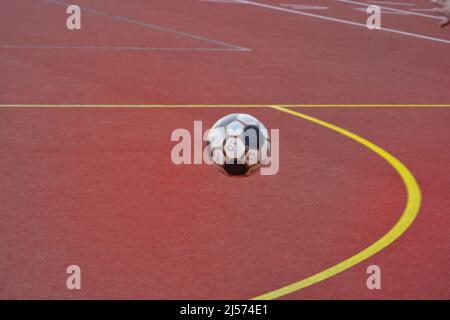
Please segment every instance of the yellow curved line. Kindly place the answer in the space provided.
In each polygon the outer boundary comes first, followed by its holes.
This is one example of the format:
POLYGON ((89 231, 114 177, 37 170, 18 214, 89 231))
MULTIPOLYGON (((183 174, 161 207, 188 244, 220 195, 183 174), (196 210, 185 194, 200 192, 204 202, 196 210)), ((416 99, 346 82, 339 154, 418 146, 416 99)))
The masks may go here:
POLYGON ((420 189, 412 173, 397 159, 389 153, 373 143, 355 134, 337 126, 307 115, 279 106, 272 106, 272 108, 295 116, 312 122, 332 130, 358 142, 371 150, 384 159, 397 171, 404 183, 407 193, 407 203, 402 215, 395 225, 382 237, 370 246, 351 257, 325 270, 300 281, 293 283, 276 290, 263 294, 252 299, 253 300, 266 300, 275 299, 294 292, 329 278, 363 261, 377 253, 388 246, 401 236, 409 227, 416 217, 419 211, 421 202, 421 194, 420 189))

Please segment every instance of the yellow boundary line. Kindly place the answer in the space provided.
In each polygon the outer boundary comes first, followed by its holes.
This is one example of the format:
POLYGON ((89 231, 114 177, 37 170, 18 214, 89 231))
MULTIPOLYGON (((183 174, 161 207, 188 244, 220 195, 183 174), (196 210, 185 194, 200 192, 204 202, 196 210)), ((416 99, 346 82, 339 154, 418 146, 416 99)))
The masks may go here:
POLYGON ((253 300, 262 300, 275 299, 286 295, 307 287, 336 275, 365 260, 387 247, 402 235, 410 226, 419 212, 421 201, 421 194, 419 186, 411 172, 397 159, 392 155, 378 146, 356 134, 334 125, 310 116, 279 106, 272 106, 272 108, 312 122, 319 125, 327 128, 345 136, 363 145, 378 155, 389 163, 396 171, 400 176, 406 188, 407 194, 407 203, 402 215, 395 225, 386 234, 371 245, 353 256, 323 271, 304 279, 275 290, 253 298, 253 300))
MULTIPOLYGON (((242 105, 224 104, 198 105, 194 104, 177 105, 151 104, 115 104, 117 105, 109 104, 0 104, 0 108, 212 108, 216 107, 241 108, 269 108, 273 106, 269 104, 240 104, 242 105)), ((302 104, 284 105, 282 106, 292 108, 296 107, 307 108, 446 108, 450 107, 450 104, 302 104)))
POLYGON ((428 108, 441 107, 445 108, 450 106, 445 104, 432 104, 428 105, 418 104, 306 104, 277 106, 273 105, 155 105, 108 105, 90 104, 86 105, 66 104, 42 105, 44 104, 0 104, 0 108, 211 108, 215 107, 244 108, 272 108, 312 122, 327 128, 345 136, 363 145, 378 155, 389 163, 396 171, 400 176, 406 188, 407 194, 407 201, 406 206, 400 218, 394 226, 382 237, 370 246, 351 257, 325 270, 307 278, 253 298, 253 300, 265 300, 278 298, 302 289, 329 278, 340 273, 365 260, 387 247, 397 239, 407 230, 414 220, 419 211, 421 203, 421 194, 419 186, 411 172, 397 159, 391 154, 369 141, 351 132, 337 126, 307 115, 288 109, 288 107, 314 108, 319 107, 330 107, 347 108, 370 107, 407 108, 421 107, 428 108))

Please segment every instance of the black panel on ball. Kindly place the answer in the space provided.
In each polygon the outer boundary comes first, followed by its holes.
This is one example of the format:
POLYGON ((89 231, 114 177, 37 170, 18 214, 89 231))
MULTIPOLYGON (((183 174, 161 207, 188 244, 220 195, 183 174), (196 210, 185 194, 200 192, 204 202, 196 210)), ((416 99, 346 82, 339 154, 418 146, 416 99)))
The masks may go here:
POLYGON ((238 163, 234 162, 236 163, 225 163, 223 166, 224 169, 227 174, 236 176, 245 175, 248 169, 248 167, 246 164, 238 163))
POLYGON ((260 147, 260 143, 262 136, 259 126, 255 125, 249 125, 245 126, 244 131, 245 144, 248 150, 249 149, 259 149, 260 147))

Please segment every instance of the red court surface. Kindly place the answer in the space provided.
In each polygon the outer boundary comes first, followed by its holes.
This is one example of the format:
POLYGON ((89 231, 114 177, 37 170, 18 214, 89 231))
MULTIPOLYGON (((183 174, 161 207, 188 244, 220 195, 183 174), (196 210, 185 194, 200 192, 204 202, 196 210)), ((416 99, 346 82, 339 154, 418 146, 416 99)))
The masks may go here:
POLYGON ((365 26, 367 2, 347 1, 249 1, 238 3, 220 1, 174 0, 167 1, 77 0, 82 9, 82 30, 68 31, 65 26, 66 2, 53 0, 3 0, 0 9, 0 299, 115 299, 132 298, 155 299, 412 299, 450 299, 450 262, 449 137, 450 29, 439 29, 439 21, 426 1, 394 1, 382 13, 382 30, 369 31, 365 26), (252 113, 268 127, 280 129, 280 171, 275 175, 233 179, 206 165, 173 165, 171 133, 178 128, 193 130, 194 120, 201 120, 205 130, 222 116, 234 112, 252 113), (366 254, 356 263, 317 281, 316 275, 343 262, 375 244, 377 250, 366 254), (82 268, 82 291, 66 289, 66 267, 74 263, 82 268), (382 267, 382 290, 368 290, 366 267, 373 264, 382 267), (276 295, 273 291, 311 277, 314 281, 307 286, 276 295), (298 5, 313 5, 317 8, 302 8, 298 5))

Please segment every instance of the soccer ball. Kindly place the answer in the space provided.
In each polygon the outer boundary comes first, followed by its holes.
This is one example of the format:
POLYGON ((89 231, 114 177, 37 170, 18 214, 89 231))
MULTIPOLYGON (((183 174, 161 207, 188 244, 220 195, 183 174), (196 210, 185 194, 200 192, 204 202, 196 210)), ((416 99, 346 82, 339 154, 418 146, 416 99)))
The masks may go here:
POLYGON ((270 149, 270 141, 267 129, 259 120, 252 116, 247 114, 230 114, 217 121, 210 130, 207 136, 207 142, 208 154, 213 163, 225 174, 231 176, 250 176, 263 166, 268 164, 268 160, 270 149))

